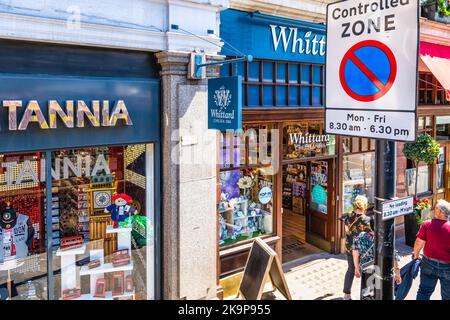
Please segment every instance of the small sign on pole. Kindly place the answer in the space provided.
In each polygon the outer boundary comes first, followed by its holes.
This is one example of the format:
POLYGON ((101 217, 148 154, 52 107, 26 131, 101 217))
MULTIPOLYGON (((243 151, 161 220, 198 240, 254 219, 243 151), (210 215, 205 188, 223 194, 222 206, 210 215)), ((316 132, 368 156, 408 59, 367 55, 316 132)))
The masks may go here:
POLYGON ((413 196, 402 198, 394 200, 386 201, 382 203, 382 216, 383 220, 393 219, 393 218, 411 213, 414 209, 413 196))
POLYGON ((332 3, 327 6, 326 93, 326 132, 332 134, 402 141, 414 141, 416 136, 417 75, 419 27, 418 0, 349 0, 332 3))

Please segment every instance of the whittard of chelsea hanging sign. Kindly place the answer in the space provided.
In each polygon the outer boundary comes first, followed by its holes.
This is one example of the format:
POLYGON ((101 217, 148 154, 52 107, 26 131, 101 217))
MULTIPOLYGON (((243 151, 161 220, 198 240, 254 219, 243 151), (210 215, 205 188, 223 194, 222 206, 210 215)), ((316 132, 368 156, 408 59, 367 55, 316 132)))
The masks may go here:
POLYGON ((208 81, 208 129, 213 129, 222 131, 231 130, 242 130, 242 76, 233 76, 231 77, 226 77, 210 79, 208 81))

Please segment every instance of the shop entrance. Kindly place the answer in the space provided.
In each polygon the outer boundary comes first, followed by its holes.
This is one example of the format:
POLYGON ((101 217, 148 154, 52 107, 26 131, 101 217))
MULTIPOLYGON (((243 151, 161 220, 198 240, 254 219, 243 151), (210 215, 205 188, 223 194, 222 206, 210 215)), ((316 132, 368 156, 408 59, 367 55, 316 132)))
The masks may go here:
POLYGON ((326 159, 324 160, 315 160, 295 162, 283 165, 282 219, 283 227, 283 239, 282 244, 283 262, 295 260, 311 254, 323 251, 330 251, 331 245, 331 227, 333 207, 334 183, 333 179, 334 175, 334 159, 326 159))

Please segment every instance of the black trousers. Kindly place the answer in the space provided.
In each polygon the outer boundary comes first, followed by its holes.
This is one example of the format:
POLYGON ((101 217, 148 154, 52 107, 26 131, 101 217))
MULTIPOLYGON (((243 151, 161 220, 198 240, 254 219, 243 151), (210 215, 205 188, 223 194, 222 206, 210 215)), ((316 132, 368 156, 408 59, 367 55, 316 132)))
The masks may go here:
POLYGON ((347 271, 345 275, 344 283, 344 287, 343 292, 346 294, 351 294, 351 290, 353 282, 355 270, 355 266, 353 261, 353 257, 351 253, 347 253, 347 259, 348 267, 347 271))

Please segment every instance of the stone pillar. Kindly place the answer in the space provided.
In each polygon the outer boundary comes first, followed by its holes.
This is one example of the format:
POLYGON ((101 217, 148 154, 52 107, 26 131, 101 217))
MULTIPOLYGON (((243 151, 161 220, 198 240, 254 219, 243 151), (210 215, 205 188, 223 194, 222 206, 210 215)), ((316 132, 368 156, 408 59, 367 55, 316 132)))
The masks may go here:
POLYGON ((189 54, 178 52, 161 52, 156 55, 161 68, 162 87, 162 237, 163 299, 203 299, 214 298, 216 294, 217 262, 216 256, 217 242, 216 191, 216 153, 216 132, 207 129, 207 80, 187 80, 189 54))

